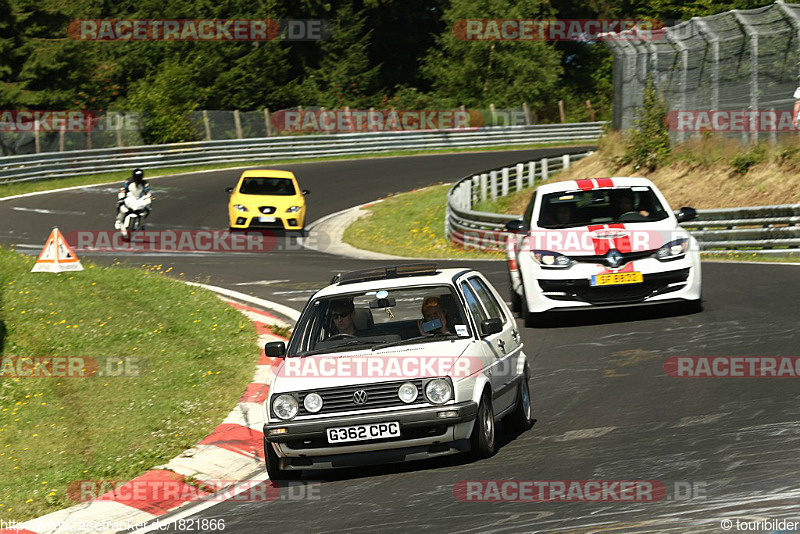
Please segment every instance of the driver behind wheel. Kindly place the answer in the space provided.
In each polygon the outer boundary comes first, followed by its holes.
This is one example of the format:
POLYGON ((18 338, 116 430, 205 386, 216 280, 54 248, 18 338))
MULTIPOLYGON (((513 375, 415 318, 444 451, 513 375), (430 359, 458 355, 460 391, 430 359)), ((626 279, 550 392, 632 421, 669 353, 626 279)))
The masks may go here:
POLYGON ((621 192, 613 198, 617 218, 621 217, 621 216, 632 212, 637 213, 643 217, 649 217, 650 213, 645 209, 636 206, 633 192, 628 191, 621 192))
POLYGON ((339 334, 358 335, 355 325, 354 318, 354 305, 352 299, 340 299, 332 302, 330 309, 330 313, 334 326, 339 334))

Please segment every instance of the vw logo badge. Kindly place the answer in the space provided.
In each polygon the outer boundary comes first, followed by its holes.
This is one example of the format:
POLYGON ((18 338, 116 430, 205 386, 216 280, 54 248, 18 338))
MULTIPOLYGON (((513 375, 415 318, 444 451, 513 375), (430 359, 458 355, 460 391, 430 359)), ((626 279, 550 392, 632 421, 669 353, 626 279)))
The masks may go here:
POLYGON ((359 405, 365 405, 368 399, 368 393, 364 390, 356 390, 353 395, 353 400, 354 404, 359 405))
POLYGON ((619 266, 623 258, 622 254, 616 250, 611 249, 607 254, 606 259, 610 266, 615 268, 619 266))

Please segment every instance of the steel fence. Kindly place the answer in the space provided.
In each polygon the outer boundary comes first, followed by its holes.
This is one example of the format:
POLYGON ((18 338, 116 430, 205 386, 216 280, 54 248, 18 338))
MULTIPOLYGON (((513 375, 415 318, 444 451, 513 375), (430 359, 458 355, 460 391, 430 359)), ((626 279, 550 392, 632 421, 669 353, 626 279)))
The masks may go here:
POLYGON ((0 158, 0 183, 7 183, 101 173, 136 167, 147 169, 205 164, 354 155, 396 151, 483 147, 577 141, 595 141, 604 133, 605 122, 485 128, 472 130, 419 131, 292 136, 185 143, 160 145, 20 155, 0 158))
MULTIPOLYGON (((633 124, 636 108, 641 106, 647 76, 651 75, 669 110, 778 111, 790 116, 800 73, 800 4, 789 4, 779 1, 772 5, 752 10, 735 10, 707 17, 695 17, 688 21, 652 33, 652 38, 640 39, 611 38, 605 41, 614 55, 613 79, 614 91, 612 126, 616 129, 629 129, 633 124)), ((787 133, 787 129, 763 127, 743 126, 735 134, 744 140, 775 139, 787 133)), ((674 141, 683 141, 688 135, 699 135, 699 132, 673 131, 671 135, 674 141)))
MULTIPOLYGON (((472 209, 484 202, 533 186, 539 181, 545 180, 555 172, 567 168, 571 162, 587 156, 592 152, 568 153, 558 157, 518 163, 513 166, 472 174, 459 180, 448 192, 445 221, 445 234, 448 240, 458 246, 474 249, 502 251, 506 249, 509 233, 505 231, 505 223, 518 219, 521 215, 493 213, 472 209)), ((696 238, 701 249, 705 251, 724 250, 792 251, 797 253, 800 246, 800 204, 698 210, 698 219, 680 224, 696 238)))

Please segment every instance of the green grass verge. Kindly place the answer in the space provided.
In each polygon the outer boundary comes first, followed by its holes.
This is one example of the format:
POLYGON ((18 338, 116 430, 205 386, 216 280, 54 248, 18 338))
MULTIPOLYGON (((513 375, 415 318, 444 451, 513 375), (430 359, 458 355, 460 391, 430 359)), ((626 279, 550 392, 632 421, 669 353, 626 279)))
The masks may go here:
MULTIPOLYGON (((577 143, 592 144, 587 141, 576 141, 571 143, 567 141, 561 141, 557 143, 541 143, 522 145, 509 145, 494 147, 472 148, 401 151, 381 152, 361 155, 326 157, 313 157, 297 159, 278 159, 247 162, 235 162, 154 169, 148 169, 146 174, 148 178, 173 174, 222 169, 246 166, 270 166, 309 162, 331 161, 357 159, 452 153, 473 152, 485 152, 511 150, 520 150, 551 147, 552 148, 573 146, 577 143)), ((64 178, 59 178, 7 184, 0 183, 0 198, 22 194, 68 187, 91 185, 124 180, 130 176, 131 168, 127 170, 64 178)))
POLYGON ((445 184, 391 196, 384 200, 369 207, 370 214, 357 220, 346 229, 343 240, 353 246, 361 249, 400 256, 434 258, 480 258, 484 259, 503 258, 504 252, 488 252, 458 248, 451 246, 444 236, 444 224, 446 197, 451 185, 445 184))
POLYGON ((15 357, 80 357, 100 360, 112 357, 133 357, 140 376, 113 377, 23 378, 3 376, 0 385, 0 518, 21 521, 76 504, 66 493, 69 483, 82 480, 127 480, 170 459, 195 444, 226 417, 251 379, 259 355, 253 323, 208 291, 186 285, 156 271, 98 266, 84 260, 85 271, 59 274, 30 273, 34 259, 0 247, 0 355, 5 365, 15 357))

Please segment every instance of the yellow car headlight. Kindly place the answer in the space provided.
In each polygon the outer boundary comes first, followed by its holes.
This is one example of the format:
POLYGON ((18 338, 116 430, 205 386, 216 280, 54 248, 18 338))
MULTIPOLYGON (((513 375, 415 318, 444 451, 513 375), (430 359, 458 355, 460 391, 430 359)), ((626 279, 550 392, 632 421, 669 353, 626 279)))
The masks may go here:
POLYGON ((247 207, 243 205, 239 204, 234 204, 234 209, 240 212, 247 212, 249 211, 247 207))
POLYGON ((288 208, 287 208, 286 212, 289 213, 294 213, 299 212, 302 208, 302 206, 292 206, 288 208))

